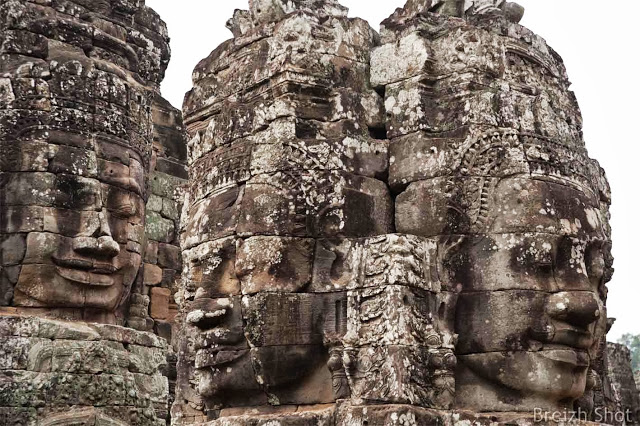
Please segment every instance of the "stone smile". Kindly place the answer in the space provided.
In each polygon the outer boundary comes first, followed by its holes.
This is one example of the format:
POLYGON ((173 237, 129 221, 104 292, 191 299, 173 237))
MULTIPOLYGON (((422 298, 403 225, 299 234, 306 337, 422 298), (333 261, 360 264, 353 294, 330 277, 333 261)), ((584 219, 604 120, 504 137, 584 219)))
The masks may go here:
POLYGON ((95 272, 84 270, 67 268, 59 266, 55 269, 61 277, 73 282, 92 286, 105 287, 113 286, 117 280, 112 276, 113 272, 108 274, 95 272))
POLYGON ((539 352, 540 356, 550 360, 578 367, 588 367, 590 363, 589 360, 589 355, 585 352, 570 348, 572 349, 568 349, 564 349, 550 350, 539 352))

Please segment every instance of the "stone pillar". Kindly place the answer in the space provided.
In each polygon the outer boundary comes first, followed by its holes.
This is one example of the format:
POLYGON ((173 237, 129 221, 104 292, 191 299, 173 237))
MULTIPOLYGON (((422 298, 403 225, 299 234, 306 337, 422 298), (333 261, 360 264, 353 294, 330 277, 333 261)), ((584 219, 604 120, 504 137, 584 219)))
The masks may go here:
POLYGON ((623 345, 612 343, 607 343, 608 370, 607 373, 611 384, 612 398, 615 403, 615 410, 610 418, 604 419, 604 423, 620 425, 624 424, 629 425, 634 424, 638 424, 640 419, 640 398, 631 366, 631 354, 628 348, 623 345), (623 413, 624 417, 616 416, 616 413, 623 413))
MULTIPOLYGON (((23 424, 66 424, 95 421, 110 424, 164 424, 167 414, 167 386, 158 369, 165 367, 166 345, 152 335, 119 326, 135 325, 136 304, 147 295, 140 292, 144 279, 141 266, 147 244, 145 233, 146 206, 154 187, 149 178, 153 169, 159 174, 164 153, 154 155, 154 137, 164 143, 169 136, 161 127, 179 126, 179 120, 160 98, 159 89, 169 58, 168 35, 163 21, 141 1, 123 0, 92 1, 9 1, 0 4, 0 316, 12 324, 4 338, 12 345, 7 347, 11 357, 26 354, 18 363, 7 365, 3 375, 0 405, 10 408, 10 417, 22 409, 27 413, 23 424), (78 349, 76 354, 68 353, 67 347, 78 349), (152 354, 155 360, 137 359, 152 354), (78 409, 66 414, 72 405, 78 409)), ((179 260, 175 260, 169 267, 179 270, 179 260)))
POLYGON ((439 256, 435 266, 442 288, 457 293, 454 330, 457 334, 456 407, 478 412, 572 411, 576 402, 590 416, 594 408, 593 393, 603 374, 595 363, 606 331, 606 283, 611 277, 610 232, 608 224, 609 189, 598 163, 588 158, 581 132, 582 118, 560 57, 539 37, 517 23, 502 7, 502 2, 470 2, 464 21, 417 7, 419 2, 411 2, 382 23, 381 45, 371 52, 371 84, 385 96, 390 161, 389 184, 395 195, 395 230, 433 240, 439 256))

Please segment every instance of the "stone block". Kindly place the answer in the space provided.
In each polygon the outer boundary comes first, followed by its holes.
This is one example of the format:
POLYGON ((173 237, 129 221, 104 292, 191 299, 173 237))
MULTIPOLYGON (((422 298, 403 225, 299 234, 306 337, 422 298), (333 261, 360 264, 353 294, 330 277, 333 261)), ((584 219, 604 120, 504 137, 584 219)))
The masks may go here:
POLYGON ((174 176, 159 172, 154 172, 151 177, 151 189, 152 193, 158 196, 176 201, 179 201, 179 195, 175 189, 178 188, 184 183, 183 179, 174 176))
POLYGON ((171 269, 163 269, 162 274, 162 278, 161 287, 166 288, 172 289, 176 288, 177 280, 179 280, 180 276, 175 270, 171 269))
POLYGON ((147 210, 159 213, 162 211, 163 202, 163 198, 157 195, 153 194, 151 194, 147 202, 146 207, 147 210))
POLYGON ((190 194, 193 202, 197 202, 218 191, 232 184, 240 184, 247 181, 251 176, 250 166, 252 146, 250 142, 243 139, 227 145, 220 146, 211 152, 205 154, 190 166, 190 172, 192 176, 190 182, 190 194))
MULTIPOLYGON (((319 426, 332 425, 334 420, 335 410, 334 406, 326 407, 321 405, 319 406, 312 406, 307 410, 296 412, 284 410, 275 410, 267 408, 261 409, 266 414, 256 414, 252 413, 257 409, 249 410, 249 414, 241 414, 225 416, 213 421, 206 423, 210 426, 263 426, 280 424, 290 426, 319 426), (276 412, 270 413, 272 411, 276 412)), ((225 410, 221 411, 226 414, 225 410)))
POLYGON ((183 239, 184 248, 189 249, 206 242, 211 241, 229 236, 235 233, 241 208, 244 204, 244 199, 245 189, 233 186, 217 193, 206 199, 191 206, 188 211, 189 218, 186 225, 185 233, 183 239))
POLYGON ((293 293, 302 291, 311 283, 311 277, 315 240, 311 239, 272 237, 253 237, 238 242, 236 265, 236 275, 240 278, 243 294, 251 294, 263 292, 288 292, 293 293))
MULTIPOLYGON (((98 162, 94 151, 68 146, 59 146, 56 151, 55 155, 49 162, 48 171, 52 173, 59 173, 76 174, 88 177, 96 177, 98 174, 98 162)), ((101 169, 100 176, 104 176, 105 172, 101 169)), ((127 169, 126 177, 129 174, 127 169)))
MULTIPOLYGON (((36 356, 32 355, 33 360, 31 362, 36 368, 31 367, 29 371, 45 371, 47 363, 42 361, 47 352, 47 348, 51 352, 49 361, 51 372, 62 374, 68 373, 75 374, 89 374, 93 375, 106 374, 122 375, 127 373, 131 362, 130 355, 121 343, 104 341, 76 341, 59 339, 49 344, 50 348, 45 347, 39 350, 43 353, 36 356)), ((35 346, 31 349, 35 352, 37 347, 35 346)))
POLYGON ((0 306, 10 306, 13 299, 14 293, 14 288, 18 280, 19 274, 20 274, 21 266, 14 266, 10 267, 2 267, 0 271, 0 306))
POLYGON ((200 245, 194 248, 184 251, 184 259, 186 267, 185 276, 185 286, 191 295, 190 297, 197 297, 214 298, 241 294, 241 288, 240 281, 235 272, 236 252, 236 240, 233 236, 200 245))
POLYGON ((178 202, 168 199, 164 198, 161 212, 163 217, 171 219, 175 221, 179 221, 180 217, 180 213, 179 206, 178 202))
POLYGON ((180 270, 182 267, 182 255, 179 246, 161 243, 158 246, 158 265, 163 268, 167 268, 176 270, 180 270))
POLYGON ((254 347, 292 345, 321 345, 324 338, 340 338, 346 332, 346 294, 342 293, 322 294, 290 294, 265 293, 256 295, 243 297, 243 316, 245 323, 245 335, 250 345, 254 347))
POLYGON ((7 233, 23 233, 37 231, 42 231, 44 227, 44 208, 37 206, 17 206, 15 207, 3 207, 4 211, 4 214, 0 216, 0 232, 7 233))
POLYGON ((347 326, 347 334, 345 338, 350 346, 392 345, 421 346, 436 348, 444 347, 453 348, 455 341, 453 335, 448 332, 451 328, 446 322, 446 318, 440 318, 441 313, 446 310, 442 307, 449 301, 440 299, 439 294, 403 286, 383 285, 383 286, 358 290, 348 291, 347 326))
POLYGON ((49 173, 36 173, 7 173, 3 185, 2 199, 4 206, 51 206, 55 202, 57 194, 54 190, 55 189, 56 175, 49 173))
POLYGON ((384 404, 376 405, 366 404, 358 405, 344 404, 339 407, 336 420, 336 424, 342 425, 365 426, 415 425, 428 426, 433 426, 450 424, 451 420, 449 413, 407 404, 384 404))
POLYGON ((26 253, 26 234, 12 234, 8 235, 0 235, 0 264, 3 266, 18 265, 22 262, 26 253))
POLYGON ((161 288, 155 287, 150 290, 150 296, 151 300, 150 305, 150 316, 155 320, 164 320, 168 318, 169 314, 169 306, 171 298, 171 290, 167 288, 161 288))
MULTIPOLYGON (((0 166, 4 172, 25 172, 29 171, 40 172, 47 172, 50 159, 57 151, 57 146, 48 144, 40 141, 31 141, 27 144, 0 144, 0 150, 2 157, 0 160, 0 166)), ((0 93, 2 90, 2 83, 0 83, 0 93)))
POLYGON ((449 409, 453 406, 455 391, 454 371, 456 363, 456 358, 451 350, 429 350, 425 347, 403 346, 383 346, 379 347, 367 347, 359 349, 347 349, 344 356, 345 365, 354 400, 372 404, 408 404, 430 408, 449 409))
POLYGON ((371 53, 371 84, 375 87, 381 87, 419 75, 426 71, 432 60, 432 54, 430 50, 429 41, 418 33, 411 33, 401 38, 394 44, 390 43, 374 48, 371 53))
POLYGON ((43 339, 24 337, 12 337, 3 337, 3 342, 0 359, 0 370, 25 370, 47 372, 51 372, 52 348, 51 341, 43 339))
POLYGON ((549 295, 541 291, 521 290, 462 293, 458 299, 456 318, 456 329, 459 333, 459 341, 456 349, 458 354, 468 354, 486 352, 529 350, 535 350, 541 348, 554 330, 553 324, 549 323, 545 308, 549 295), (504 313, 498 316, 490 312, 499 312, 504 313))
POLYGON ((389 182, 392 188, 399 190, 414 182, 453 174, 458 165, 458 152, 464 142, 463 138, 453 136, 447 137, 440 135, 432 135, 426 132, 417 132, 395 138, 389 147, 390 162, 389 171, 389 182))
POLYGON ((313 404, 326 404, 334 401, 332 376, 327 366, 325 352, 321 345, 290 345, 253 348, 250 352, 257 380, 261 385, 271 401, 276 401, 280 404, 308 405, 313 404))
POLYGON ((151 264, 157 264, 158 258, 159 243, 156 241, 147 241, 144 253, 144 262, 151 264))
POLYGON ((357 237, 388 233, 391 228, 391 203, 389 191, 385 184, 377 180, 338 172, 308 172, 296 175, 280 173, 273 175, 261 175, 251 179, 246 186, 246 196, 242 208, 238 230, 242 235, 282 235, 302 237, 332 237, 340 234, 349 237, 357 237))
POLYGON ((294 140, 286 142, 272 141, 268 140, 262 141, 258 135, 257 138, 260 142, 254 144, 251 159, 251 175, 269 174, 281 171, 307 171, 311 170, 342 171, 373 178, 384 175, 388 167, 388 142, 367 137, 347 137, 343 139, 322 141, 314 140, 294 140))
POLYGON ((163 218, 159 213, 153 212, 146 212, 146 215, 144 231, 148 239, 159 242, 170 243, 174 241, 176 231, 174 221, 163 218))
POLYGON ((334 239, 318 239, 315 248, 315 256, 313 262, 313 277, 309 292, 326 292, 339 291, 351 288, 360 281, 360 275, 362 261, 363 249, 365 243, 364 239, 344 239, 336 238, 334 239))
POLYGON ((563 186, 538 180, 519 178, 504 179, 492 178, 458 177, 460 178, 438 178, 413 183, 396 199, 396 224, 399 232, 427 236, 462 234, 473 232, 508 233, 527 233, 538 232, 579 236, 587 234, 594 235, 603 234, 603 221, 600 214, 587 197, 563 186), (577 217, 577 221, 568 219, 577 217))
POLYGON ((68 237, 92 237, 100 226, 100 213, 95 211, 77 211, 66 209, 51 207, 44 207, 44 231, 62 235, 68 237))
POLYGON ((156 265, 149 264, 145 264, 144 271, 144 276, 143 281, 145 285, 150 286, 154 286, 160 284, 162 281, 162 268, 156 265))

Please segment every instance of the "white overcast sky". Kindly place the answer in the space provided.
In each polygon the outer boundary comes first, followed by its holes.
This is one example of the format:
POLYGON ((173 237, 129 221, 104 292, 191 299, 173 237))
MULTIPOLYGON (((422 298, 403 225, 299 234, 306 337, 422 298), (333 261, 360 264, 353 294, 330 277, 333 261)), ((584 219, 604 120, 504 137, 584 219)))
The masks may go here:
MULTIPOLYGON (((640 271, 640 259, 634 258, 639 251, 640 221, 638 194, 640 163, 640 143, 638 134, 640 91, 638 66, 640 1, 635 0, 519 0, 526 9, 523 24, 545 38, 548 42, 564 59, 584 116, 584 134, 591 156, 599 160, 607 171, 613 192, 612 225, 616 273, 609 287, 609 316, 619 319, 609 335, 609 340, 615 340, 624 333, 640 334, 640 281, 636 276, 640 271)), ((236 8, 247 9, 247 0, 147 0, 146 3, 157 11, 167 23, 172 41, 172 59, 162 88, 164 96, 177 107, 181 105, 184 94, 191 86, 191 73, 196 64, 222 42, 232 36, 224 25, 236 8)), ((405 0, 341 0, 350 10, 350 16, 357 16, 368 20, 374 28, 396 8, 403 6, 405 0)))

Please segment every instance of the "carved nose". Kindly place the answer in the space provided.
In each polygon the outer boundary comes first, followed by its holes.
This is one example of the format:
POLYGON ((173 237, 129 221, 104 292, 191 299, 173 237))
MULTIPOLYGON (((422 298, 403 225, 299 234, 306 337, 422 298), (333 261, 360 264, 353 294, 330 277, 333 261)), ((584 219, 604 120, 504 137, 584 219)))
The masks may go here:
POLYGON ((602 314, 596 295, 591 292, 581 291, 583 292, 562 292, 554 294, 549 298, 547 306, 547 312, 550 317, 580 328, 585 328, 598 320, 602 314))
POLYGON ((117 256, 120 252, 120 246, 112 237, 108 219, 103 210, 99 214, 99 225, 95 230, 92 237, 79 237, 74 239, 73 246, 73 250, 85 256, 103 258, 112 258, 117 256))
POLYGON ((98 238, 88 237, 79 237, 74 239, 73 244, 73 250, 83 255, 92 257, 107 258, 117 257, 120 252, 119 244, 110 236, 102 236, 98 238))

